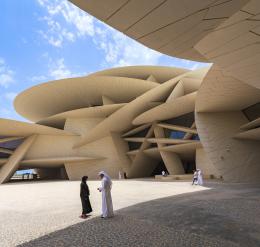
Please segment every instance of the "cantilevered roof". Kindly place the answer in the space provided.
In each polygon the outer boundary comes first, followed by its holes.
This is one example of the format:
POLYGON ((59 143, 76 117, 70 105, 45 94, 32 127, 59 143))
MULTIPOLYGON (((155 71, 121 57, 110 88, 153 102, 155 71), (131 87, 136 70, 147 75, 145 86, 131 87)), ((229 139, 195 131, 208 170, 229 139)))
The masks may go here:
POLYGON ((72 3, 111 26, 146 46, 165 54, 176 57, 199 61, 207 62, 208 60, 193 47, 203 38, 240 9, 244 5, 249 1, 247 0, 157 0, 70 0, 72 3))
POLYGON ((155 87, 160 84, 154 82, 145 80, 121 77, 107 76, 86 76, 88 77, 72 78, 59 80, 41 84, 28 89, 17 96, 14 103, 15 108, 17 112, 26 118, 32 121, 39 121, 56 114, 71 110, 88 107, 99 105, 103 105, 102 96, 106 96, 113 100, 116 103, 123 103, 131 101, 145 92, 155 87))
POLYGON ((196 94, 196 92, 187 95, 189 101, 182 100, 178 101, 179 103, 175 109, 171 109, 175 103, 170 103, 165 105, 170 114, 170 116, 165 111, 164 105, 163 103, 161 108, 159 105, 159 112, 157 107, 152 106, 151 103, 157 103, 161 101, 165 101, 169 96, 179 81, 185 78, 196 79, 203 78, 208 70, 210 68, 202 68, 195 71, 190 71, 173 78, 162 84, 150 90, 134 100, 122 107, 111 115, 95 126, 91 131, 83 134, 81 138, 73 147, 76 148, 103 137, 112 132, 124 132, 131 129, 133 125, 132 121, 140 115, 149 110, 153 108, 151 111, 156 113, 156 115, 153 115, 150 120, 150 114, 148 114, 149 120, 147 121, 146 117, 141 119, 136 123, 133 124, 140 124, 155 120, 156 116, 161 116, 160 120, 164 119, 166 113, 167 117, 174 117, 174 113, 178 116, 194 110, 194 105, 196 94), (186 103, 184 107, 182 107, 182 103, 186 103))
POLYGON ((51 135, 75 135, 71 133, 63 130, 62 130, 46 126, 39 125, 37 124, 29 123, 18 121, 0 118, 0 135, 12 137, 12 136, 15 137, 20 136, 18 137, 26 136, 34 134, 51 135))
MULTIPOLYGON (((108 116, 119 109, 126 104, 111 104, 109 105, 97 106, 93 107, 83 108, 69 111, 57 114, 49 117, 38 122, 37 121, 38 124, 45 125, 57 128, 63 128, 65 123, 66 118, 97 118, 104 117, 104 118, 108 116)), ((1 143, 1 138, 0 141, 1 143)))
POLYGON ((195 92, 178 98, 172 101, 164 103, 145 112, 141 114, 133 120, 133 124, 136 125, 144 124, 158 120, 164 120, 178 117, 180 116, 194 111, 197 92, 195 92))
POLYGON ((260 100, 260 91, 251 86, 246 84, 231 76, 221 70, 218 65, 213 65, 207 74, 198 92, 197 98, 195 106, 197 112, 214 112, 235 111, 239 111, 244 109, 259 102, 260 100))
POLYGON ((147 80, 151 80, 160 83, 162 83, 166 81, 179 75, 189 71, 188 69, 171 67, 163 66, 129 66, 125 67, 122 67, 114 68, 97 72, 90 75, 92 75, 115 76, 133 78, 147 80))

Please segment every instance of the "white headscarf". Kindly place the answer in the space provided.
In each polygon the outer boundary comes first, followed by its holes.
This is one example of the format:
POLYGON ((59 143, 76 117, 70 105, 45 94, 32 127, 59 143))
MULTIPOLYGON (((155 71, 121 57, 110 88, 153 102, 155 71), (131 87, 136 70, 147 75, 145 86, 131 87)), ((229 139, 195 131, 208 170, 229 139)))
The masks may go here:
POLYGON ((106 172, 102 171, 101 170, 98 174, 99 176, 102 175, 105 177, 108 182, 111 187, 112 185, 112 181, 110 177, 106 172))

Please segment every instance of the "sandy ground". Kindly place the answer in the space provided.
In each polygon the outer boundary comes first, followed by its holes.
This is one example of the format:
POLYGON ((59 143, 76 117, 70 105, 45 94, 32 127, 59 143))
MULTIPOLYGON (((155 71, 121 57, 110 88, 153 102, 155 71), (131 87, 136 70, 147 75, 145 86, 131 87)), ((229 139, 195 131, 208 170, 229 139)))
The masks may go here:
MULTIPOLYGON (((79 195, 79 182, 71 181, 55 181, 51 182, 36 182, 4 184, 0 186, 0 247, 11 247, 40 237, 78 223, 82 223, 82 219, 78 217, 81 212, 81 205, 79 195)), ((148 202, 152 200, 174 196, 186 193, 204 191, 210 189, 206 187, 193 186, 188 182, 160 182, 152 180, 127 180, 123 181, 114 181, 112 192, 113 201, 115 210, 126 208, 138 204, 148 202)), ((91 218, 100 215, 101 205, 101 195, 96 189, 100 185, 100 181, 88 181, 91 193, 90 199, 93 207, 93 213, 91 218)), ((59 244, 54 246, 65 246, 59 244)))

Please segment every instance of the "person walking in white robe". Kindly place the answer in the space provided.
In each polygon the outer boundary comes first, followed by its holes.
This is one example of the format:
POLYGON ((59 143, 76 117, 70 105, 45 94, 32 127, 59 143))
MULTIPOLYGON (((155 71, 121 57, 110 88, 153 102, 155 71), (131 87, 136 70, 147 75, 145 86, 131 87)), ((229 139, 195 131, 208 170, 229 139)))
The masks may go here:
POLYGON ((203 181, 202 172, 200 169, 197 169, 198 173, 198 185, 202 185, 201 186, 203 185, 203 181))
POLYGON ((195 185, 199 184, 198 183, 198 172, 199 171, 195 170, 193 176, 193 178, 192 185, 196 184, 195 185))
POLYGON ((113 209, 112 199, 111 195, 112 181, 108 174, 107 174, 103 171, 102 171, 98 174, 102 180, 102 186, 99 188, 98 189, 101 193, 102 191, 102 213, 101 218, 105 218, 112 217, 114 216, 113 209))

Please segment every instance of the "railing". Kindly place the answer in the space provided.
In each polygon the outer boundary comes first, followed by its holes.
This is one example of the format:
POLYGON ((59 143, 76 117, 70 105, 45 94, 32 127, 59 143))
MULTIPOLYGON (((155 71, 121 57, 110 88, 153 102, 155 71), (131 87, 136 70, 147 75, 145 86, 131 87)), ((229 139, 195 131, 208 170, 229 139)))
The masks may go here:
POLYGON ((34 174, 26 173, 24 174, 14 174, 11 178, 11 180, 35 180, 39 179, 39 175, 38 174, 34 174))

